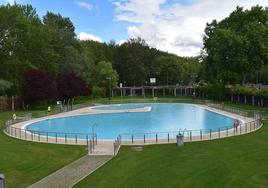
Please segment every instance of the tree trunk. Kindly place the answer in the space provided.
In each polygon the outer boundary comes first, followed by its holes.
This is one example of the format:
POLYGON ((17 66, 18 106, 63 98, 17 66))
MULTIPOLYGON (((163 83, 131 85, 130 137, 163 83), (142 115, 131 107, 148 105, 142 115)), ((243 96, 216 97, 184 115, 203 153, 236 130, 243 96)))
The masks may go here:
POLYGON ((244 75, 243 74, 242 85, 245 85, 246 81, 246 75, 244 75))
POLYGON ((16 110, 15 109, 15 103, 14 96, 11 97, 12 103, 12 111, 16 110))
POLYGON ((247 104, 247 97, 248 96, 244 95, 244 104, 247 104))

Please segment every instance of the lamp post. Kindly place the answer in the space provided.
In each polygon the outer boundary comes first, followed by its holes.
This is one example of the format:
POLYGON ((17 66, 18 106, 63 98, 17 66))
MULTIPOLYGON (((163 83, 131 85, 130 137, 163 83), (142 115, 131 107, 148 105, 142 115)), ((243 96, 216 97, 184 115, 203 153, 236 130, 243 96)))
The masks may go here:
POLYGON ((112 77, 106 77, 107 80, 109 80, 109 97, 108 95, 109 98, 109 102, 111 99, 111 83, 112 77))

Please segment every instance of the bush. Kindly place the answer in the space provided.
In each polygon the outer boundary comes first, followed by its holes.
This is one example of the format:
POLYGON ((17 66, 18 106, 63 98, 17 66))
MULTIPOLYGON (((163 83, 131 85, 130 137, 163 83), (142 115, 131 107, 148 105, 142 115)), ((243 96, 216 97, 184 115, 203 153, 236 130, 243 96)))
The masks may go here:
POLYGON ((268 90, 260 90, 256 92, 256 95, 260 97, 268 98, 268 90))
POLYGON ((106 92, 106 88, 105 87, 101 87, 95 86, 92 88, 92 97, 95 98, 100 98, 105 97, 106 92))
POLYGON ((226 92, 227 94, 229 89, 224 86, 225 85, 219 84, 206 84, 208 85, 199 86, 199 90, 207 94, 209 97, 210 98, 217 100, 224 100, 226 92))
POLYGON ((84 96, 89 95, 89 89, 86 82, 79 77, 74 74, 68 74, 63 76, 58 79, 58 87, 59 93, 61 98, 64 99, 72 98, 78 96, 84 96))
POLYGON ((256 88, 244 86, 237 85, 239 86, 235 86, 231 88, 232 93, 235 94, 251 95, 255 95, 256 91, 256 88))
POLYGON ((58 94, 57 85, 55 77, 44 71, 32 69, 32 70, 27 71, 25 72, 23 77, 22 92, 24 99, 27 99, 33 101, 38 101, 54 99, 56 98, 58 94))

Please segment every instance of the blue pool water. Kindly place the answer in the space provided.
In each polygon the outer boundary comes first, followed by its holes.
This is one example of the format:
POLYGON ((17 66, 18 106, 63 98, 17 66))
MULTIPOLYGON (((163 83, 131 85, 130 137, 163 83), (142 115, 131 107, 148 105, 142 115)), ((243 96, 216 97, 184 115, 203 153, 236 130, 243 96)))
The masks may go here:
MULTIPOLYGON (((134 112, 97 114, 74 116, 70 117, 58 118, 37 122, 27 126, 27 130, 32 131, 54 132, 63 133, 92 133, 92 129, 96 133, 99 139, 114 139, 121 133, 139 133, 158 132, 177 131, 181 129, 193 130, 202 129, 212 129, 216 130, 220 127, 229 126, 233 126, 233 119, 201 108, 194 105, 168 103, 170 104, 133 104, 96 107, 95 109, 109 110, 130 109, 148 107, 152 108, 150 112, 134 112)), ((75 137, 70 135, 67 137, 75 137)))

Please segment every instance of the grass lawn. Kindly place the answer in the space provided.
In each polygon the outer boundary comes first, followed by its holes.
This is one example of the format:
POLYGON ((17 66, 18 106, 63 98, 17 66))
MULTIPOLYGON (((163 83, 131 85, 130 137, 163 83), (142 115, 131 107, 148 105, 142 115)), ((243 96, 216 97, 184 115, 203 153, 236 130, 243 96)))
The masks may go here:
POLYGON ((186 143, 182 148, 177 148, 175 144, 145 146, 141 152, 134 151, 131 147, 122 147, 119 154, 112 160, 88 177, 79 183, 76 187, 92 187, 96 188, 103 187, 154 187, 169 187, 195 187, 199 188, 216 187, 248 187, 252 188, 257 187, 268 187, 268 121, 265 121, 263 127, 256 132, 246 135, 211 141, 191 143, 186 143))
MULTIPOLYGON (((0 131, 0 174, 3 173, 6 178, 6 187, 11 188, 26 187, 48 175, 51 173, 86 154, 85 147, 79 146, 69 146, 49 144, 45 144, 23 141, 6 136, 3 132, 3 121, 11 117, 12 112, 0 113, 0 124, 1 122, 0 131)), ((19 114, 23 112, 18 112, 19 114)))
MULTIPOLYGON (((178 148, 174 145, 162 145, 146 146, 142 152, 137 152, 129 147, 123 147, 118 156, 94 173, 78 184, 77 187, 236 187, 240 185, 244 187, 268 187, 268 120, 262 129, 255 133, 247 135, 208 142, 188 143, 182 148, 178 148)), ((3 121, 8 119, 12 116, 11 112, 0 113, 0 173, 6 174, 6 187, 26 187, 82 156, 86 153, 84 146, 69 146, 28 142, 15 139, 9 137, 4 134, 2 129, 3 121)), ((122 98, 117 97, 111 103, 143 102, 154 102, 152 98, 122 98)), ((193 102, 191 98, 159 98, 157 102, 185 102, 189 103, 193 102)), ((267 108, 257 108, 249 106, 232 104, 234 107, 253 110, 255 109, 264 111, 268 114, 267 108)), ((109 103, 107 99, 102 99, 98 100, 85 100, 79 102, 86 103, 109 103)), ((40 109, 37 106, 36 109, 30 112, 37 112, 40 110, 46 110, 46 106, 40 109)), ((19 111, 18 110, 17 115, 28 112, 19 111)))

